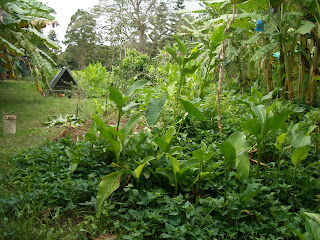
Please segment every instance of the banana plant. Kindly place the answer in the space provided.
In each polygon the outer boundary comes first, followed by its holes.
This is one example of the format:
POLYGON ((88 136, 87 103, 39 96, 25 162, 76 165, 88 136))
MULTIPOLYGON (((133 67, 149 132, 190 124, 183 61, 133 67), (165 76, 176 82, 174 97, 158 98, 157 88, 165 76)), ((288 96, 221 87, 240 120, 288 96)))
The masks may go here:
MULTIPOLYGON (((97 194, 97 212, 96 217, 99 218, 101 214, 102 208, 102 206, 105 200, 115 191, 120 187, 120 182, 121 176, 125 174, 126 175, 128 174, 132 176, 136 179, 136 180, 138 184, 145 166, 151 162, 149 161, 156 159, 152 156, 147 156, 149 157, 144 158, 143 163, 141 164, 133 170, 128 168, 124 168, 118 171, 109 174, 103 178, 99 185, 98 193, 97 194)), ((114 164, 113 165, 118 167, 121 168, 121 167, 114 164)))
POLYGON ((179 37, 174 35, 175 36, 173 36, 178 46, 180 54, 178 55, 174 49, 167 47, 165 49, 172 57, 175 62, 179 67, 180 75, 177 92, 177 99, 180 95, 182 86, 185 84, 187 74, 193 74, 199 67, 200 66, 196 63, 192 62, 192 60, 196 60, 200 53, 199 49, 199 45, 195 46, 188 56, 188 52, 187 48, 182 42, 179 37))
POLYGON ((216 143, 217 146, 220 150, 224 157, 225 173, 225 183, 224 202, 226 203, 227 194, 229 181, 229 174, 232 168, 235 167, 237 172, 241 178, 248 178, 249 174, 250 166, 250 162, 248 154, 248 151, 251 147, 249 143, 246 139, 246 136, 241 132, 236 132, 229 136, 228 139, 221 143, 222 144, 216 143))
POLYGON ((55 13, 54 9, 49 7, 40 1, 34 0, 6 0, 4 1, 0 1, 0 30, 1 34, 0 39, 0 73, 7 74, 9 79, 16 79, 15 72, 18 69, 14 67, 26 55, 35 78, 35 82, 37 89, 40 93, 43 93, 38 77, 39 74, 45 86, 47 85, 46 78, 47 73, 53 74, 53 70, 52 65, 55 64, 48 54, 37 46, 40 41, 47 49, 50 47, 56 49, 60 48, 56 43, 41 33, 41 29, 50 24, 55 25, 54 16, 51 14, 55 13))

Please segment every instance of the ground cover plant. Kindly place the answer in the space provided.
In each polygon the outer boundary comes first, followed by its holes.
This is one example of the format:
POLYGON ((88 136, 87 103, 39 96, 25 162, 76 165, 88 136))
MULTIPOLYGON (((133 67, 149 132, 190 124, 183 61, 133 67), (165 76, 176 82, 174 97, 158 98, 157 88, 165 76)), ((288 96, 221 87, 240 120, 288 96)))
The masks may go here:
MULTIPOLYGON (((65 115, 80 108, 79 114, 90 115, 83 135, 75 139, 69 135, 57 136, 56 132, 36 134, 37 140, 23 140, 32 133, 26 130, 11 138, 25 143, 15 152, 14 145, 9 149, 2 147, 0 194, 0 238, 7 239, 106 239, 113 237, 123 239, 320 239, 320 179, 319 164, 320 118, 318 85, 318 40, 319 1, 268 1, 264 0, 202 2, 203 6, 194 19, 191 14, 186 17, 183 33, 176 34, 154 60, 136 50, 128 50, 117 66, 107 69, 100 63, 92 64, 77 74, 90 99, 77 99, 32 97, 29 82, 0 81, 1 100, 0 105, 6 113, 16 113, 26 119, 22 126, 47 122, 48 112, 34 111, 36 107, 43 109, 55 102, 55 111, 62 116, 48 122, 53 129, 61 121, 66 129, 81 122, 65 115), (40 136, 50 139, 30 148, 23 147, 39 141, 40 136), (28 108, 29 117, 19 107, 28 108)), ((9 141, 11 137, 1 134, 2 141, 9 141)), ((145 48, 142 39, 138 46, 145 48)))

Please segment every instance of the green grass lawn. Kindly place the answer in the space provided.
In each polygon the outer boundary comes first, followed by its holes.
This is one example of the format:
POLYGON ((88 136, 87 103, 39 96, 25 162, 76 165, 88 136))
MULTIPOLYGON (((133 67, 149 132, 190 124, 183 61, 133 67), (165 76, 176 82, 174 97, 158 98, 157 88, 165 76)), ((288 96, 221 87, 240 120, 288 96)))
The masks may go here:
MULTIPOLYGON (((48 128, 43 124, 54 117, 52 116, 59 116, 60 114, 64 117, 66 114, 74 116, 78 100, 76 97, 70 99, 66 97, 61 98, 52 96, 44 97, 37 92, 34 82, 18 81, 0 81, 0 107, 6 114, 15 115, 17 116, 16 127, 16 135, 10 135, 4 134, 3 127, 3 119, 1 115, 0 120, 0 159, 6 159, 12 155, 15 152, 21 149, 34 146, 44 140, 55 138, 63 129, 63 127, 54 127, 48 128)), ((90 99, 81 99, 79 116, 83 119, 89 118, 90 114, 94 112, 95 106, 94 100, 90 99)))

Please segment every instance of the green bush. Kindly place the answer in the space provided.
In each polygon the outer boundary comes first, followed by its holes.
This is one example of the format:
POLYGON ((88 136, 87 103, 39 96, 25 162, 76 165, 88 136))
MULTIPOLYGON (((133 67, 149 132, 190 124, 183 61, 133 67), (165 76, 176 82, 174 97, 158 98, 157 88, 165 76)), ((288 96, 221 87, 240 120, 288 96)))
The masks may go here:
POLYGON ((81 73, 80 71, 80 78, 79 82, 82 87, 86 90, 88 97, 96 98, 98 97, 105 96, 107 87, 107 83, 110 76, 110 71, 109 73, 103 65, 99 62, 96 62, 98 63, 88 65, 81 73))

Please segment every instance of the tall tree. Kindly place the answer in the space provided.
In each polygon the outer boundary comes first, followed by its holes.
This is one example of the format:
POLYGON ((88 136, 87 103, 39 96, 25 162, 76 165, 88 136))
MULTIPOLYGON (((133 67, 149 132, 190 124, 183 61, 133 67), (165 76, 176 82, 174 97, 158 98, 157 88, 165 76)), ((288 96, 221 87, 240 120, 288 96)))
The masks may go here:
POLYGON ((116 0, 112 1, 106 0, 100 0, 99 5, 94 8, 94 12, 103 19, 105 20, 100 27, 104 32, 106 39, 111 45, 125 48, 130 46, 146 54, 150 49, 153 54, 155 48, 163 46, 166 39, 174 32, 178 22, 174 20, 179 16, 174 13, 177 8, 183 8, 183 1, 174 2, 167 0, 116 0))
POLYGON ((138 50, 142 52, 146 51, 147 36, 147 32, 149 28, 149 20, 155 8, 157 0, 116 0, 112 1, 106 0, 100 0, 99 5, 96 9, 100 9, 99 11, 106 19, 106 24, 111 27, 110 32, 112 32, 114 37, 118 35, 116 38, 121 40, 121 43, 123 43, 124 35, 127 42, 128 41, 138 50), (115 22, 115 25, 111 24, 115 22))
POLYGON ((67 46, 67 51, 71 56, 71 60, 77 62, 80 68, 80 69, 84 69, 87 64, 94 58, 92 57, 96 51, 95 46, 99 44, 100 38, 99 34, 96 31, 96 21, 93 14, 90 14, 89 12, 79 9, 71 18, 65 37, 66 40, 64 42, 67 46))

